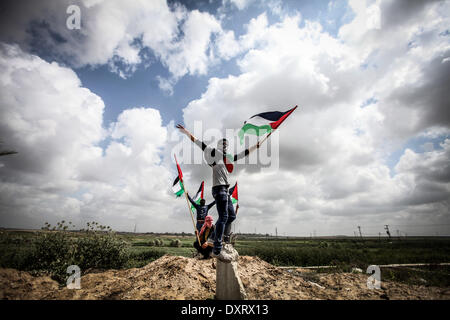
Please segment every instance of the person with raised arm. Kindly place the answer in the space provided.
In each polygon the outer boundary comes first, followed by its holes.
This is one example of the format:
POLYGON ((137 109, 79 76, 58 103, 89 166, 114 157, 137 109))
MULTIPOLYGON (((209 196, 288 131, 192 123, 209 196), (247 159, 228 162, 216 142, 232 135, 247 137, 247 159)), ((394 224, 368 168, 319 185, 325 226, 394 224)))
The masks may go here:
POLYGON ((232 163, 249 155, 253 151, 260 147, 259 142, 255 145, 233 156, 227 155, 228 141, 224 139, 219 140, 217 144, 217 148, 208 147, 204 142, 197 139, 179 123, 176 127, 183 133, 189 137, 192 142, 202 149, 206 162, 212 169, 212 177, 213 183, 212 192, 216 205, 219 217, 215 225, 215 233, 213 250, 211 256, 216 258, 224 262, 231 262, 231 257, 222 251, 222 236, 227 243, 231 233, 231 223, 235 220, 236 216, 230 197, 228 190, 230 185, 228 181, 228 175, 232 172, 234 167, 232 163))

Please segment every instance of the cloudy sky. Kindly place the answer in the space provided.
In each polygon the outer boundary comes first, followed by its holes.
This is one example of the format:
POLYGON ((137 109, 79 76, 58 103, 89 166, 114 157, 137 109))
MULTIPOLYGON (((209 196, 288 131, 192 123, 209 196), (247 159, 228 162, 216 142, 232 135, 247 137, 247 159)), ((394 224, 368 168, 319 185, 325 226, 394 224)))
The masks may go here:
MULTIPOLYGON (((205 164, 188 164, 179 147, 182 138, 173 126, 181 122, 190 130, 200 123, 200 137, 209 128, 223 134, 228 129, 238 129, 252 114, 272 110, 285 111, 298 104, 299 109, 282 125, 271 145, 278 150, 277 166, 268 169, 257 165, 239 165, 230 179, 239 181, 240 208, 235 231, 274 233, 276 226, 280 235, 353 235, 359 224, 364 235, 378 235, 388 223, 393 234, 424 235, 450 235, 450 87, 450 1, 380 0, 281 1, 277 0, 143 1, 99 0, 23 1, 1 1, 0 11, 0 149, 15 149, 19 154, 0 157, 0 227, 39 228, 46 222, 71 221, 78 227, 93 220, 123 231, 158 232, 193 232, 184 198, 175 199, 170 188, 176 173, 172 153, 178 152, 189 190, 194 194, 201 181, 205 180, 207 201, 211 200, 211 169, 205 164), (69 29, 67 8, 73 3, 80 8, 81 29, 69 29)), ((206 141, 215 145, 215 136, 206 141)))

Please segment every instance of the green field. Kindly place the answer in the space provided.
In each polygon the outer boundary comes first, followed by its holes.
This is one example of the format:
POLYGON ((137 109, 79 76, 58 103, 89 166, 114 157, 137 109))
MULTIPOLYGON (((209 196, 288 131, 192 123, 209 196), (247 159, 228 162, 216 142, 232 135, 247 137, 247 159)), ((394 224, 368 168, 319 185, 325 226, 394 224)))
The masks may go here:
MULTIPOLYGON (((257 256, 270 263, 279 266, 335 266, 335 268, 318 270, 320 272, 350 272, 355 266, 364 270, 370 265, 400 264, 411 263, 445 263, 450 262, 450 238, 441 237, 401 238, 386 239, 370 238, 361 239, 357 238, 281 238, 238 235, 234 245, 240 255, 257 256)), ((110 246, 109 242, 101 246, 93 253, 88 252, 90 258, 85 262, 86 268, 95 269, 141 267, 165 254, 192 257, 195 251, 192 245, 195 237, 188 235, 169 235, 115 233, 109 236, 113 241, 111 250, 115 250, 114 243, 121 243, 121 247, 117 250, 118 260, 120 254, 121 264, 116 264, 114 259, 101 260, 103 255, 112 255, 103 251, 105 246, 110 246), (92 264, 90 260, 98 258, 100 262, 92 264)), ((43 233, 39 231, 32 231, 2 230, 0 234, 0 267, 6 267, 36 272, 36 269, 45 269, 54 266, 53 261, 46 261, 46 264, 36 266, 33 261, 36 260, 36 253, 31 255, 43 233)), ((439 267, 434 267, 402 269, 387 268, 384 277, 388 279, 420 284, 425 283, 442 286, 449 286, 450 270, 449 266, 439 267)), ((73 241, 82 243, 88 236, 82 232, 56 231, 52 233, 61 233, 73 241)), ((64 260, 57 255, 46 259, 64 260)), ((96 245, 97 238, 87 243, 96 245)), ((65 249, 55 248, 60 251, 68 250, 66 245, 65 249)), ((65 270, 63 265, 56 271, 65 270)), ((70 262, 77 265, 76 258, 70 262)), ((47 251, 44 241, 44 251, 47 251)), ((79 252, 75 257, 81 257, 79 252)))

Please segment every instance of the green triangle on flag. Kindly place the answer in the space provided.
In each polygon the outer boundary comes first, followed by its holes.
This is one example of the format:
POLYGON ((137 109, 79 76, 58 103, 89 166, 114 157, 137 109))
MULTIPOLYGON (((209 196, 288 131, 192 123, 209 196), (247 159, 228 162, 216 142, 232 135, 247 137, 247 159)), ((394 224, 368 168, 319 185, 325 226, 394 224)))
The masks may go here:
POLYGON ((173 184, 172 189, 176 197, 181 197, 184 193, 184 186, 182 182, 180 181, 179 176, 177 176, 173 184))

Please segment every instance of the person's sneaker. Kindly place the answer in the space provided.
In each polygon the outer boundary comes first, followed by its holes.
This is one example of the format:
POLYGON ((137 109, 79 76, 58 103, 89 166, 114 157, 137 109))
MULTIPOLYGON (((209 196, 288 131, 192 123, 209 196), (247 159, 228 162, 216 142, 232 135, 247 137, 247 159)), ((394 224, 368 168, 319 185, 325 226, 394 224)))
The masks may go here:
POLYGON ((224 236, 223 238, 223 242, 226 243, 230 243, 230 236, 224 236))
POLYGON ((211 257, 216 258, 221 261, 226 263, 230 263, 232 260, 231 256, 222 251, 218 254, 217 254, 213 252, 211 253, 211 257))

